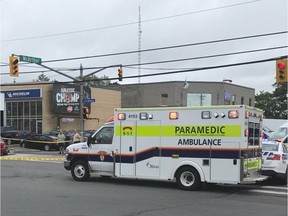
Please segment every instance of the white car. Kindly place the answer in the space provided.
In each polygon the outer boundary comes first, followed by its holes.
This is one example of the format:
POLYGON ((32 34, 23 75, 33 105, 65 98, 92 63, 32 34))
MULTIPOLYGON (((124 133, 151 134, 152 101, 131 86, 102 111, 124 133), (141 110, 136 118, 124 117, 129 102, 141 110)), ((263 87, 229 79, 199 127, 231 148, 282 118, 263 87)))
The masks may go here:
POLYGON ((287 185, 287 180, 288 160, 288 149, 286 145, 282 142, 272 141, 267 141, 262 143, 262 174, 274 177, 280 178, 283 183, 287 185))

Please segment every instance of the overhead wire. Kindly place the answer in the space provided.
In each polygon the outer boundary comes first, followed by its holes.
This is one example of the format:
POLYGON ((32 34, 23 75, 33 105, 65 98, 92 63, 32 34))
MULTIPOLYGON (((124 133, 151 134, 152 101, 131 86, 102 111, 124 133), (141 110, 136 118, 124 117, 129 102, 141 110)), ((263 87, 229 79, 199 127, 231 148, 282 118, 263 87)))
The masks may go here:
MULTIPOLYGON (((208 41, 198 42, 185 44, 168 46, 153 48, 146 49, 140 50, 136 50, 120 52, 103 54, 88 56, 77 57, 67 58, 58 59, 42 61, 44 63, 58 62, 65 61, 71 61, 85 59, 94 58, 107 57, 120 55, 124 55, 137 53, 142 52, 140 53, 148 52, 164 50, 168 49, 183 48, 183 47, 196 46, 208 44, 219 43, 231 41, 248 39, 255 38, 271 36, 277 35, 284 34, 288 33, 288 31, 280 31, 278 32, 274 32, 252 35, 237 37, 221 39, 214 40, 208 41)), ((20 65, 26 65, 32 63, 23 63, 20 65)), ((4 65, 7 66, 9 65, 4 65)))
MULTIPOLYGON (((137 66, 141 65, 142 66, 146 65, 161 64, 177 62, 184 61, 189 61, 202 59, 211 58, 222 57, 226 56, 244 54, 258 52, 268 51, 272 50, 279 49, 287 48, 288 46, 280 46, 276 47, 273 47, 258 49, 242 51, 226 53, 202 56, 186 58, 178 59, 163 60, 161 61, 148 62, 128 64, 122 64, 122 67, 131 68, 133 68, 133 66, 137 66)), ((20 72, 23 74, 44 73, 48 72, 52 72, 54 71, 46 70, 41 70, 40 71, 20 72)), ((84 70, 88 70, 97 69, 103 68, 105 66, 100 67, 100 66, 96 67, 83 67, 84 70)), ((75 71, 79 70, 79 68, 63 69, 63 67, 61 71, 75 71)), ((7 75, 10 73, 1 73, 0 75, 7 75)))
MULTIPOLYGON (((19 38, 12 39, 0 40, 0 44, 2 42, 8 42, 26 40, 36 39, 43 38, 54 37, 58 36, 74 34, 100 30, 109 29, 126 26, 139 24, 138 23, 138 22, 134 21, 136 22, 132 22, 115 25, 106 26, 88 29, 74 31, 59 33, 44 35, 40 36, 36 36, 19 38)), ((142 23, 151 22, 168 19, 195 14, 207 12, 226 8, 234 7, 242 5, 249 4, 261 1, 264 1, 262 0, 251 0, 253 1, 241 2, 243 3, 238 3, 227 5, 211 8, 195 11, 179 14, 168 16, 151 19, 143 20, 141 21, 142 23)))
MULTIPOLYGON (((159 76, 175 74, 191 72, 195 72, 203 70, 209 70, 223 68, 228 67, 232 67, 245 65, 263 63, 271 61, 275 61, 279 59, 284 59, 288 57, 286 54, 285 56, 275 57, 266 59, 251 61, 242 62, 229 64, 211 66, 205 67, 201 67, 184 70, 172 71, 161 73, 157 73, 140 75, 126 76, 122 78, 125 79, 131 79, 133 78, 144 77, 159 76)), ((58 81, 54 82, 41 83, 41 85, 49 84, 54 83, 60 83, 58 84, 64 83, 62 84, 69 83, 77 83, 86 82, 85 80, 79 81, 77 81, 73 80, 75 81, 57 82, 58 81)), ((105 77, 107 78, 96 79, 92 79, 88 81, 97 81, 101 80, 106 81, 118 80, 118 77, 112 77, 114 78, 105 77)), ((36 82, 34 83, 23 83, 20 85, 38 85, 40 84, 36 82)), ((10 84, 1 84, 0 86, 8 86, 12 84, 10 84)))

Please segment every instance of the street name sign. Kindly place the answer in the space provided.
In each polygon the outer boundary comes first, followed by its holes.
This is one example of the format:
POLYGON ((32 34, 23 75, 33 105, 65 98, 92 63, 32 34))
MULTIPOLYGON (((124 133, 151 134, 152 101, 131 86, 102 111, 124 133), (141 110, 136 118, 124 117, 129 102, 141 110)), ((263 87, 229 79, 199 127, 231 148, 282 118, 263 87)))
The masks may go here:
POLYGON ((85 103, 90 103, 95 102, 95 99, 87 98, 82 100, 84 104, 85 103))
POLYGON ((28 56, 20 55, 19 56, 20 61, 28 62, 31 63, 40 64, 42 63, 42 59, 40 58, 28 56))

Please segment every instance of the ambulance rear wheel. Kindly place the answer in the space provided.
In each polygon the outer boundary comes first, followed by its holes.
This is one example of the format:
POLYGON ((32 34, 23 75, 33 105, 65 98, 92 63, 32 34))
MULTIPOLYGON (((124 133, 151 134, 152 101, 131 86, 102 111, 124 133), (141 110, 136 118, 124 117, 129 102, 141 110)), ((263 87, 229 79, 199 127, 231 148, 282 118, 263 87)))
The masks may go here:
POLYGON ((79 161, 75 161, 72 165, 71 169, 71 173, 74 180, 79 181, 86 181, 88 180, 90 176, 89 169, 87 163, 87 162, 80 160, 79 161))
POLYGON ((195 168, 187 166, 188 167, 183 167, 179 169, 176 175, 176 181, 179 188, 183 190, 195 190, 199 188, 200 186, 200 178, 199 174, 195 168))

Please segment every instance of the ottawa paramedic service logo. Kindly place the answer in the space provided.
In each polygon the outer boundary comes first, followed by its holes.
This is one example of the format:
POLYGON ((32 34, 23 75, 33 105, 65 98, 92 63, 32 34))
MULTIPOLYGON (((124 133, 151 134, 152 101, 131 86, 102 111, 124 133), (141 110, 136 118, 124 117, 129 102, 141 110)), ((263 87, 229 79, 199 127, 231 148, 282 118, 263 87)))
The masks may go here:
POLYGON ((103 161, 104 161, 105 157, 105 154, 108 152, 103 151, 99 151, 98 153, 100 156, 100 160, 103 161))

